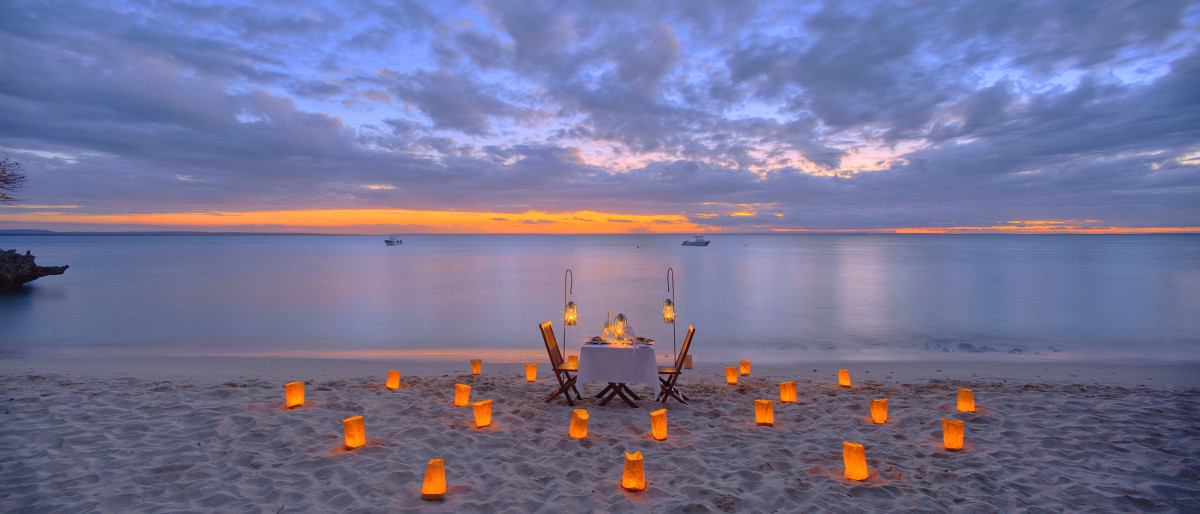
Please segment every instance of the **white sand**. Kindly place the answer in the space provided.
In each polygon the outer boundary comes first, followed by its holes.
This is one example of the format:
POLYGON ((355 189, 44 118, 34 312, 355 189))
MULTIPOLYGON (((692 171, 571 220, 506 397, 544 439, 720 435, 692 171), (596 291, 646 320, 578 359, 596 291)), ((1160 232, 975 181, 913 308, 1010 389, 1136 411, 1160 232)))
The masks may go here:
POLYGON ((794 511, 817 508, 841 512, 924 509, 929 511, 1130 510, 1200 511, 1200 369, 1197 365, 1062 363, 826 363, 784 367, 756 364, 738 386, 727 386, 712 363, 686 373, 679 382, 692 404, 668 403, 669 440, 649 439, 650 388, 637 387, 644 408, 631 409, 617 401, 603 407, 585 394, 583 406, 591 415, 588 438, 574 441, 565 435, 572 408, 560 399, 543 403, 555 380, 543 363, 537 383, 526 383, 517 364, 485 363, 483 376, 466 375, 467 364, 386 360, 159 358, 154 359, 0 360, 0 449, 0 512, 165 511, 273 512, 438 510, 443 511, 794 511), (775 404, 775 427, 759 427, 752 422, 754 398, 778 399, 779 381, 799 381, 800 404, 775 404), (444 457, 450 486, 444 502, 422 502, 419 492, 427 461, 444 457), (450 405, 454 383, 472 384, 472 400, 493 400, 493 426, 475 429, 471 409, 450 405), (872 475, 864 483, 842 479, 841 442, 864 443, 872 475), (649 487, 641 494, 619 488, 624 450, 643 452, 649 487), (342 418, 365 415, 368 446, 349 452, 342 450, 342 418), (966 421, 966 448, 958 453, 942 450, 939 417, 966 421), (297 409, 282 409, 284 381, 309 380, 306 405, 297 409), (974 388, 979 412, 962 414, 954 409, 956 387, 974 388), (885 426, 869 423, 868 400, 888 397, 891 417, 885 426), (391 392, 381 387, 387 369, 401 370, 405 387, 391 392), (856 387, 845 389, 833 384, 838 367, 849 367, 856 387))

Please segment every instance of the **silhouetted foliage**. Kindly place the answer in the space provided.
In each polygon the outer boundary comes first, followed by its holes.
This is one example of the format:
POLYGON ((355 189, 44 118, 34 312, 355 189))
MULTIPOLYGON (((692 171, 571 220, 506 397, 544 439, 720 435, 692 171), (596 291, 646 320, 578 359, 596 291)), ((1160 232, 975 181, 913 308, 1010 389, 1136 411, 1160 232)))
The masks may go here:
POLYGON ((8 204, 15 203, 18 199, 9 194, 21 188, 26 179, 24 175, 20 173, 20 163, 12 161, 6 156, 0 162, 0 204, 8 204))

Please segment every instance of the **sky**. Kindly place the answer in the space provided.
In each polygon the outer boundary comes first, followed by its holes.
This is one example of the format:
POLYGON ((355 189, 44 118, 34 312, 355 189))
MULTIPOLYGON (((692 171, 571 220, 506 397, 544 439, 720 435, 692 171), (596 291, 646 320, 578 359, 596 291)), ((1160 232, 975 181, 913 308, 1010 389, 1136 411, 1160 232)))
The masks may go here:
POLYGON ((758 2, 752 0, 462 1, 357 0, 252 2, 7 0, 0 4, 0 149, 29 176, 16 206, 0 206, 0 229, 286 231, 345 233, 754 233, 820 231, 937 232, 1200 232, 1200 3, 1187 1, 993 0, 758 2))

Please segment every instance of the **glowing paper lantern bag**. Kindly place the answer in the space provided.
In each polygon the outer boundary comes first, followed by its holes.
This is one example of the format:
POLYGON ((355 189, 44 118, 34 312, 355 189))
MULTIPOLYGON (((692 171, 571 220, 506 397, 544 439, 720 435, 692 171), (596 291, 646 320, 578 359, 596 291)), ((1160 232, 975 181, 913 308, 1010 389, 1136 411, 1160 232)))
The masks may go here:
POLYGON ((622 478, 622 487, 631 491, 641 491, 645 489, 645 478, 643 464, 643 457, 639 451, 632 454, 626 452, 622 478))
POLYGON ((304 382, 289 382, 285 386, 285 407, 290 408, 302 405, 305 401, 304 382))
POLYGON ((572 438, 581 438, 586 437, 587 433, 589 416, 586 410, 582 409, 575 409, 573 412, 569 427, 569 436, 572 438))
POLYGON ((662 409, 651 412, 652 437, 657 440, 665 440, 667 437, 667 428, 666 409, 662 409))
POLYGON ((351 450, 365 445, 365 435, 364 420, 362 416, 355 416, 343 420, 344 426, 344 438, 346 447, 351 450))
POLYGON ((849 442, 843 442, 843 456, 845 468, 845 478, 852 480, 865 480, 868 476, 868 472, 865 457, 865 453, 863 445, 849 442))
POLYGON ((454 400, 453 405, 459 407, 468 405, 471 386, 463 384, 455 384, 454 400))
POLYGON ((779 384, 780 388, 780 401, 784 403, 797 402, 797 382, 785 382, 779 384))
POLYGON ((888 415, 888 399, 878 399, 870 402, 870 410, 873 422, 877 424, 882 424, 886 422, 888 415))
POLYGON ((444 499, 447 488, 444 468, 445 464, 444 459, 431 459, 428 464, 422 487, 422 499, 439 501, 444 499))

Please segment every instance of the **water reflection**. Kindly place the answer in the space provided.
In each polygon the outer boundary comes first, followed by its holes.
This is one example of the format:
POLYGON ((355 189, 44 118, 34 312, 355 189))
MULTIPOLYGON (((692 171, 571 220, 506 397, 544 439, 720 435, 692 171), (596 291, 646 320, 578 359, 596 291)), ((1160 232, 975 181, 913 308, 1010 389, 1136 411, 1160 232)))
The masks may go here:
POLYGON ((7 236, 2 246, 33 249, 40 262, 72 265, 67 274, 37 281, 20 294, 0 296, 0 352, 25 354, 83 347, 182 353, 295 352, 371 355, 395 351, 483 348, 506 351, 542 348, 536 324, 551 319, 561 337, 562 270, 574 269, 579 322, 560 343, 573 352, 584 338, 598 334, 607 312, 626 314, 638 334, 670 344, 672 327, 660 320, 666 268, 675 268, 678 326, 697 325, 696 357, 804 359, 817 355, 892 356, 915 352, 1000 355, 1010 352, 1101 356, 1127 354, 1132 347, 1149 357, 1196 358, 1200 341, 1200 238, 1193 236, 713 236, 710 247, 682 247, 679 236, 620 235, 616 236, 406 236, 404 247, 384 247, 376 237, 318 236, 7 236))

